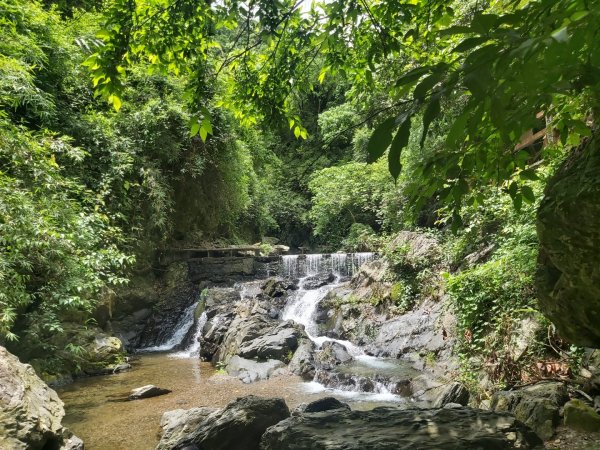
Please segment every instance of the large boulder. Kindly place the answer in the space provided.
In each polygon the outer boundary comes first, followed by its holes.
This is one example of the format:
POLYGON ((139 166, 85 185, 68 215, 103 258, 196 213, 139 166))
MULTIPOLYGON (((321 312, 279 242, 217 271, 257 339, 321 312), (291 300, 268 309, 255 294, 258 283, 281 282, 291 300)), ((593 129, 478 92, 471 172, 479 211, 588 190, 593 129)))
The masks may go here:
POLYGON ((161 418, 160 425, 163 429, 160 442, 155 450, 164 450, 177 448, 183 442, 189 441, 192 437, 193 433, 198 430, 199 424, 205 420, 209 415, 217 411, 217 408, 201 407, 186 410, 180 409, 165 412, 161 418))
POLYGON ((272 359, 285 360, 286 362, 290 361, 294 352, 298 347, 299 338, 304 335, 303 329, 292 321, 287 321, 278 325, 260 337, 244 343, 239 349, 237 354, 244 358, 254 358, 260 360, 272 359))
POLYGON ((350 411, 339 409, 293 416, 269 428, 261 440, 261 450, 291 450, 310 449, 314 450, 353 449, 367 450, 417 448, 421 450, 461 450, 543 449, 543 443, 531 430, 509 414, 463 408, 456 409, 402 410, 391 408, 376 408, 370 411, 350 411))
POLYGON ((494 394, 491 401, 491 409, 498 411, 504 411, 511 412, 518 419, 533 429, 538 435, 544 439, 549 439, 554 433, 554 428, 560 424, 560 409, 568 399, 568 395, 566 387, 563 383, 553 382, 544 382, 513 391, 499 391, 494 394))
MULTIPOLYGON (((190 420, 195 422, 193 426, 188 426, 190 433, 186 436, 180 436, 175 440, 168 441, 163 437, 157 449, 162 450, 181 450, 185 449, 224 450, 258 450, 261 437, 267 429, 290 416, 289 408, 281 398, 262 398, 255 396, 246 396, 233 401, 224 408, 209 414, 203 421, 199 417, 200 413, 191 416, 190 420)), ((169 423, 168 419, 162 423, 169 423)), ((177 426, 181 428, 181 422, 177 426)))
POLYGON ((561 336, 576 344, 600 349, 600 226, 600 137, 596 135, 571 154, 547 185, 537 215, 537 228, 540 245, 539 258, 540 266, 537 289, 540 304, 543 311, 557 327, 561 336))
POLYGON ((83 442, 62 426, 61 422, 65 414, 62 402, 54 390, 48 387, 36 374, 31 366, 19 362, 18 358, 11 354, 4 348, 0 346, 0 448, 14 450, 40 450, 44 449, 63 450, 83 450, 83 442))

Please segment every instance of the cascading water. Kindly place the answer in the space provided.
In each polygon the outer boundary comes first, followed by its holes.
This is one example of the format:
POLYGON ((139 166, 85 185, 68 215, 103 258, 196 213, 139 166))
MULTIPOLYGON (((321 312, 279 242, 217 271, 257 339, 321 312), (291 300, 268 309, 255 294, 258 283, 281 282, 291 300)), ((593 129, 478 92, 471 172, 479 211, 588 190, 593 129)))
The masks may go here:
MULTIPOLYGON (((300 276, 300 289, 288 301, 282 313, 282 320, 291 320, 303 325, 309 338, 320 348, 327 341, 338 343, 342 345, 354 359, 352 369, 358 372, 367 371, 370 375, 384 371, 393 372, 399 369, 397 364, 385 359, 366 355, 362 349, 351 342, 318 335, 318 328, 315 318, 318 305, 332 289, 339 285, 340 278, 351 276, 364 264, 375 259, 375 255, 371 253, 344 254, 327 255, 306 255, 306 268, 302 267, 303 256, 294 255, 283 257, 283 276, 300 276), (333 272, 336 276, 336 281, 332 284, 327 285, 314 289, 303 289, 303 282, 306 278, 324 272, 333 272)), ((401 398, 392 393, 390 387, 383 381, 373 379, 368 383, 373 391, 367 393, 358 391, 354 385, 338 385, 334 391, 339 395, 374 401, 397 401, 401 398)), ((314 381, 307 384, 307 389, 313 392, 326 389, 321 383, 314 381)))
POLYGON ((182 343, 191 328, 194 324, 194 313, 197 307, 198 301, 188 307, 183 313, 172 334, 163 344, 157 346, 147 347, 138 350, 142 352, 158 352, 171 350, 182 343))
POLYGON ((345 253, 323 254, 293 255, 286 255, 282 256, 281 275, 292 278, 302 278, 319 274, 330 272, 342 279, 350 277, 355 274, 362 265, 377 258, 376 253, 364 252, 362 253, 345 253))
POLYGON ((196 322, 196 327, 194 335, 188 347, 182 351, 171 354, 169 356, 177 358, 189 358, 198 357, 200 354, 200 338, 202 334, 202 331, 207 320, 206 312, 203 312, 196 322))

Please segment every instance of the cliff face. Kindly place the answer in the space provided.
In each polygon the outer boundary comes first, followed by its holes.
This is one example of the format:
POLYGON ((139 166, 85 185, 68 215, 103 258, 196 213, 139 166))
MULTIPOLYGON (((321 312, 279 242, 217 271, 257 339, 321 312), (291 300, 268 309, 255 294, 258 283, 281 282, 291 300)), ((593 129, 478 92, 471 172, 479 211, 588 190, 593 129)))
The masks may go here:
POLYGON ((600 348, 600 251, 600 167, 600 139, 596 135, 573 153, 563 164, 557 173, 548 183, 537 217, 537 226, 540 243, 540 265, 537 285, 540 304, 544 312, 557 327, 561 335, 574 343, 589 347, 600 348))

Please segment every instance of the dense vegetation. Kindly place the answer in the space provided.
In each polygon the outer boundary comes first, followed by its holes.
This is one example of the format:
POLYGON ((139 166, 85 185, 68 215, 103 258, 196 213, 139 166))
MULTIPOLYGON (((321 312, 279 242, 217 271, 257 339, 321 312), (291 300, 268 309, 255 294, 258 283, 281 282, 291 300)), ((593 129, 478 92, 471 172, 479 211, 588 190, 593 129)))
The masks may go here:
MULTIPOLYGON (((397 1, 329 1, 309 8, 306 2, 256 0, 250 2, 142 1, 123 0, 71 2, 0 0, 0 341, 28 347, 28 356, 78 350, 53 348, 44 338, 61 330, 61 321, 76 316, 84 320, 132 271, 150 267, 155 249, 212 242, 254 242, 273 234, 289 245, 352 250, 384 249, 397 230, 425 229, 442 240, 451 272, 445 274, 448 291, 456 306, 465 362, 478 353, 500 369, 493 375, 502 382, 522 377, 501 351, 503 340, 513 332, 510 324, 524 314, 537 315, 533 283, 536 256, 535 209, 545 182, 569 150, 591 135, 600 92, 598 34, 600 6, 596 0, 551 0, 487 2, 397 1), (490 248, 483 264, 463 266, 465 256, 490 248)), ((397 297, 408 307, 417 288, 399 274, 397 297)), ((541 347, 530 356, 541 357, 547 349, 541 347)))

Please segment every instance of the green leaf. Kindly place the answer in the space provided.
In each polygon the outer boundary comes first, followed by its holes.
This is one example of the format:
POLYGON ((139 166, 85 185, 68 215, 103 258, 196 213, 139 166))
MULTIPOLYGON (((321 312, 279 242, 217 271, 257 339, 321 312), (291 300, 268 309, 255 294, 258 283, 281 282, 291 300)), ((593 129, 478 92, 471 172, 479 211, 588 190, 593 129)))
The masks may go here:
POLYGON ((423 118, 423 130, 420 142, 420 146, 423 147, 429 127, 431 123, 439 114, 441 109, 440 106, 440 100, 439 96, 434 96, 429 103, 424 113, 423 118))
POLYGON ((529 203, 534 203, 535 201, 535 195, 531 187, 527 185, 523 185, 521 189, 521 192, 525 200, 529 203))
POLYGON ((390 151, 388 155, 388 165, 390 173, 396 181, 402 169, 402 167, 400 159, 403 148, 407 146, 409 141, 411 125, 411 116, 409 113, 401 124, 391 144, 390 151))
POLYGON ((416 87, 413 93, 414 100, 422 100, 426 95, 441 79, 443 75, 442 71, 438 71, 433 73, 429 76, 420 82, 416 87))
POLYGON ((419 67, 412 70, 408 72, 399 78, 396 82, 396 88, 404 85, 409 84, 417 80, 422 76, 430 71, 431 68, 428 66, 422 66, 424 67, 419 67))
POLYGON ((469 50, 487 41, 489 39, 486 37, 473 37, 464 40, 459 44, 451 51, 456 52, 464 52, 469 50))
POLYGON ((523 170, 519 175, 521 179, 533 181, 540 179, 535 170, 530 168, 530 169, 523 170))
POLYGON ((368 163, 372 163, 378 160, 383 154, 392 141, 392 130, 394 130, 396 118, 394 117, 390 117, 381 123, 374 131, 368 143, 367 148, 368 155, 367 160, 368 163))
POLYGON ((457 118, 451 128, 446 138, 446 144, 450 147, 456 147, 460 138, 461 141, 461 137, 464 137, 466 130, 466 126, 469 116, 468 111, 466 111, 457 118))

